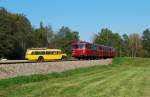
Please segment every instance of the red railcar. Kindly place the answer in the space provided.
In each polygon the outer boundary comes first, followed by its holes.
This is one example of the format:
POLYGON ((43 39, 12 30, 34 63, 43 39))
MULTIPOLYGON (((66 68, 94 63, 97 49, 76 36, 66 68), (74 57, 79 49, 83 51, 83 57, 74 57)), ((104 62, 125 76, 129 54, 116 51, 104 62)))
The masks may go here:
POLYGON ((88 42, 82 41, 76 41, 78 42, 73 42, 72 45, 72 56, 79 59, 89 59, 104 58, 111 58, 115 56, 115 49, 112 47, 102 45, 94 44, 88 42))

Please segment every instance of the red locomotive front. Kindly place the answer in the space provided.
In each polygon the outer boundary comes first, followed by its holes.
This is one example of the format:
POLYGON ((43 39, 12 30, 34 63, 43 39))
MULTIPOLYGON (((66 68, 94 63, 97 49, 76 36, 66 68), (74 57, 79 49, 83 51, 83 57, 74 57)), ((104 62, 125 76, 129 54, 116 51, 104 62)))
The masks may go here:
POLYGON ((79 41, 77 42, 72 43, 72 56, 78 58, 84 57, 87 56, 86 43, 86 42, 79 41))
POLYGON ((96 46, 93 44, 83 41, 76 41, 78 42, 73 42, 72 45, 72 56, 76 58, 81 59, 95 58, 96 57, 98 53, 97 54, 96 46))

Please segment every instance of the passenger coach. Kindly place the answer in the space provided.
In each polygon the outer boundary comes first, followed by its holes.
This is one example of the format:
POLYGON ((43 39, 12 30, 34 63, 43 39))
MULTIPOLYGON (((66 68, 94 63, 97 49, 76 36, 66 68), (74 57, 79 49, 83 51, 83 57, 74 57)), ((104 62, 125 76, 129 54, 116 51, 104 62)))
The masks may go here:
POLYGON ((91 59, 106 58, 111 58, 115 56, 115 49, 112 47, 102 45, 94 44, 88 42, 82 41, 76 41, 78 42, 73 42, 72 45, 72 56, 79 59, 91 59))

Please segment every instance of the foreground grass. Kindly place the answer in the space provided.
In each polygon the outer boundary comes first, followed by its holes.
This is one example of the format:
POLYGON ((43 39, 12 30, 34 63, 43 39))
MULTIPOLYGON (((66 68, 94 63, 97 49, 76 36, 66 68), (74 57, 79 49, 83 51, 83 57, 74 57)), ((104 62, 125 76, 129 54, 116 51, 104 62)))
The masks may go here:
POLYGON ((72 70, 60 73, 54 73, 46 75, 39 75, 25 76, 8 79, 2 80, 0 80, 0 97, 150 97, 150 59, 142 58, 115 58, 113 64, 112 64, 108 66, 96 66, 88 68, 83 68, 75 70, 72 70))

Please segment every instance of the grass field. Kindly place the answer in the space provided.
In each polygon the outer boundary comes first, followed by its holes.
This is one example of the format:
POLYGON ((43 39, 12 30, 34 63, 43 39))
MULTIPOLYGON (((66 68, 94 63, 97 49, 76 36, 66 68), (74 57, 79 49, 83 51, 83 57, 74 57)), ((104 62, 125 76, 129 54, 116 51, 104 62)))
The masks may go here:
POLYGON ((96 66, 88 68, 83 68, 75 70, 66 71, 61 73, 54 73, 46 75, 36 75, 12 78, 10 79, 0 80, 0 97, 150 97, 150 59, 142 58, 115 58, 113 62, 113 64, 106 66, 96 66))

